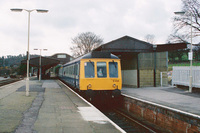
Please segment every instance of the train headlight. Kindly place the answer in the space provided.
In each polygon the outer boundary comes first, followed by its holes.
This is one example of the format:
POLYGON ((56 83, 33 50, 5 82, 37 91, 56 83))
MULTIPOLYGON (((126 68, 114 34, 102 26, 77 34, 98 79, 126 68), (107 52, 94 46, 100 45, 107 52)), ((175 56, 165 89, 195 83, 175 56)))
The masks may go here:
POLYGON ((93 86, 90 84, 89 83, 88 88, 91 88, 93 86))
POLYGON ((113 87, 116 88, 116 84, 113 84, 113 87))

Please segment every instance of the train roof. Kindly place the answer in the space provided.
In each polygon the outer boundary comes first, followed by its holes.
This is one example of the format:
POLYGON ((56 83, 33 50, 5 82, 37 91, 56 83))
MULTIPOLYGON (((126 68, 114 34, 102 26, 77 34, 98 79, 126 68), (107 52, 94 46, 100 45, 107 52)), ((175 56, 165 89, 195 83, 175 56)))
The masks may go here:
POLYGON ((108 52, 95 51, 91 52, 82 56, 81 59, 95 58, 107 58, 116 59, 120 59, 118 57, 114 55, 109 52, 108 52))
POLYGON ((77 62, 82 59, 86 59, 97 58, 103 58, 107 59, 105 58, 112 59, 120 59, 115 55, 114 55, 109 52, 94 51, 91 52, 86 54, 71 61, 65 64, 66 65, 71 64, 77 62))

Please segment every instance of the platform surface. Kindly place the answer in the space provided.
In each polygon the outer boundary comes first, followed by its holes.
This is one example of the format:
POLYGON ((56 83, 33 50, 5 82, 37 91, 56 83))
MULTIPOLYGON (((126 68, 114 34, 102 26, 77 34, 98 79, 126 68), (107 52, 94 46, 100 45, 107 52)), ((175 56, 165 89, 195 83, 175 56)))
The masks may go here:
POLYGON ((149 87, 147 88, 122 88, 122 94, 128 95, 128 96, 137 98, 161 105, 162 106, 164 106, 182 111, 184 112, 193 114, 200 118, 200 108, 199 104, 200 100, 200 93, 191 93, 185 90, 179 88, 173 87, 149 87))
POLYGON ((24 132, 31 133, 68 133, 102 133, 106 132, 113 133, 122 132, 124 131, 114 124, 105 116, 98 110, 94 107, 87 103, 82 99, 76 95, 57 80, 42 80, 40 83, 38 80, 30 79, 30 97, 25 96, 25 80, 20 81, 6 86, 0 87, 0 132, 13 132, 20 133, 24 132))

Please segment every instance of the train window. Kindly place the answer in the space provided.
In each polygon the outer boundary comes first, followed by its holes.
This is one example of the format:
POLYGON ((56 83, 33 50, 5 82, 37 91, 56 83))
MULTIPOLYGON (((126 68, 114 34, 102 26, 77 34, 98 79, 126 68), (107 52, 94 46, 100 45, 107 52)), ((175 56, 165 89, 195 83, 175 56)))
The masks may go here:
POLYGON ((106 66, 106 62, 97 62, 97 76, 101 78, 107 77, 107 73, 106 69, 107 67, 106 66))
POLYGON ((77 75, 77 65, 74 65, 74 75, 77 75))
POLYGON ((70 70, 71 67, 69 65, 68 70, 69 68, 69 73, 68 73, 70 76, 71 72, 71 68, 70 70))
POLYGON ((69 67, 67 65, 67 68, 66 73, 69 74, 69 67))
POLYGON ((72 69, 70 65, 69 68, 69 75, 71 75, 72 70, 70 69, 72 69))
POLYGON ((119 77, 118 76, 118 63, 113 61, 114 62, 109 62, 109 76, 115 78, 119 77))
POLYGON ((84 63, 85 69, 85 77, 88 78, 93 78, 94 76, 94 62, 86 62, 84 63))
POLYGON ((77 64, 77 77, 79 74, 79 64, 77 64))
POLYGON ((74 75, 74 64, 72 67, 72 75, 74 75))
POLYGON ((79 66, 80 65, 76 64, 76 68, 75 71, 76 75, 79 75, 79 66))

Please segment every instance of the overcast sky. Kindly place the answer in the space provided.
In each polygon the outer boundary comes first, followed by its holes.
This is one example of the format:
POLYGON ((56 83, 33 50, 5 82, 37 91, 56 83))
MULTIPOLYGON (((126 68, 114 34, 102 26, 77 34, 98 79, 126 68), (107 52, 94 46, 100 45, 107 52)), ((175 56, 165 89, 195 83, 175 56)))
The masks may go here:
POLYGON ((151 34, 155 35, 155 42, 158 44, 166 43, 166 39, 172 30, 172 18, 174 15, 173 11, 180 11, 182 3, 181 0, 0 0, 0 42, 0 56, 13 55, 26 54, 28 42, 28 14, 26 11, 20 12, 11 12, 10 8, 37 9, 46 9, 50 11, 47 13, 38 13, 35 11, 31 13, 30 49, 30 54, 39 54, 39 51, 34 51, 33 48, 48 49, 48 51, 43 51, 41 55, 50 56, 56 53, 66 53, 72 55, 70 48, 72 45, 70 40, 80 33, 89 31, 101 36, 104 40, 104 43, 106 43, 126 35, 130 36, 137 39, 144 40, 144 38, 147 34, 151 34))

